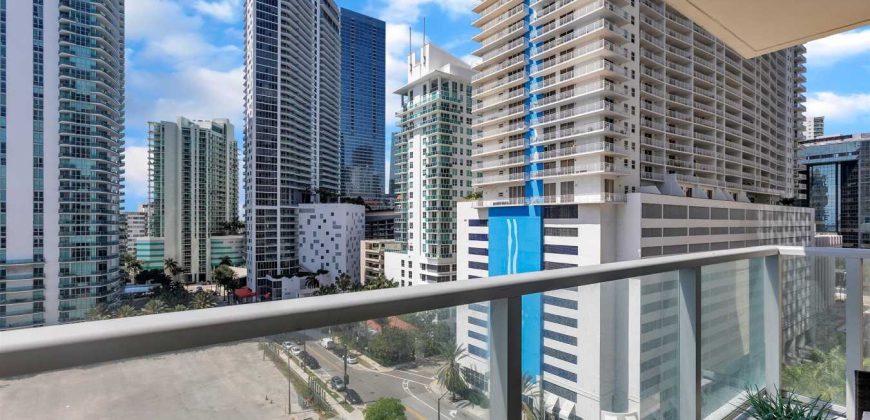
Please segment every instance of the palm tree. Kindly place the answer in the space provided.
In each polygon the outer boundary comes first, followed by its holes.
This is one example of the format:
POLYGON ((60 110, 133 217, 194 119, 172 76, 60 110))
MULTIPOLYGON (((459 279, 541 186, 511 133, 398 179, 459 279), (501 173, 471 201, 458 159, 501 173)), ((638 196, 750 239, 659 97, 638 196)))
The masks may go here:
POLYGON ((162 313, 167 312, 168 308, 162 299, 152 299, 147 302, 143 307, 141 311, 142 315, 150 315, 162 313))
POLYGON ((338 276, 336 283, 336 287, 337 286, 339 290, 343 292, 352 289, 353 283, 349 275, 345 273, 343 273, 338 276))
POLYGON ((144 268, 142 261, 135 258, 127 258, 124 262, 124 270, 131 282, 139 272, 140 273, 144 268))
POLYGON ((220 261, 218 265, 233 266, 233 262, 230 256, 223 256, 220 261))
POLYGON ((102 320, 111 318, 111 314, 108 309, 106 305, 101 303, 94 307, 89 310, 86 315, 86 318, 91 321, 96 320, 102 320))
POLYGON ((199 292, 194 294, 191 300, 190 305, 190 309, 203 309, 210 308, 216 306, 216 301, 215 303, 214 298, 211 294, 203 292, 199 292))
POLYGON ((177 312, 184 311, 188 310, 188 307, 182 304, 178 304, 170 310, 172 311, 170 312, 177 312))
POLYGON ((221 265, 213 270, 213 277, 215 282, 222 287, 226 296, 239 287, 241 282, 236 278, 236 274, 229 267, 224 265, 221 265))
POLYGON ((121 318, 132 317, 137 315, 136 309, 129 305, 123 305, 116 310, 113 315, 114 318, 121 318))
POLYGON ((522 393, 523 397, 522 410, 523 418, 527 420, 541 420, 544 418, 540 413, 540 408, 543 404, 538 404, 538 408, 537 410, 535 401, 538 401, 544 395, 540 392, 537 381, 530 375, 524 373, 522 376, 522 393))
POLYGON ((177 261, 172 258, 168 258, 164 260, 164 272, 174 278, 183 271, 177 262, 177 261))
POLYGON ((460 361, 466 357, 465 349, 460 344, 453 348, 444 347, 443 352, 446 359, 446 364, 440 367, 437 373, 437 380, 440 385, 451 392, 451 399, 455 401, 457 393, 461 393, 467 390, 468 386, 462 374, 460 361))
POLYGON ((321 286, 320 282, 315 274, 312 274, 308 275, 304 284, 304 287, 308 289, 313 289, 318 288, 321 286))

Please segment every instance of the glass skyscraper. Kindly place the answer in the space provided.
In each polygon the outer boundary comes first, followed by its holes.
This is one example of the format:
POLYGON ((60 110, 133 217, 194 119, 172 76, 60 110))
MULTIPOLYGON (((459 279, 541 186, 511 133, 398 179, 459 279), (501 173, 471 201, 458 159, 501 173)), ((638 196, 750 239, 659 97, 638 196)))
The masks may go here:
POLYGON ((807 178, 806 191, 808 206, 815 209, 816 231, 842 234, 844 247, 870 248, 870 134, 849 135, 818 137, 811 141, 804 143, 799 153, 802 164, 807 165, 807 178))
POLYGON ((351 197, 362 197, 366 199, 379 199, 384 197, 385 161, 384 129, 385 109, 385 22, 347 9, 341 9, 341 45, 342 49, 341 68, 341 156, 342 194, 351 197))
POLYGON ((120 289, 119 244, 124 117, 124 0, 17 0, 0 2, 0 53, 2 87, 0 101, 4 105, 0 117, 0 169, 3 173, 0 199, 3 203, 0 226, 0 329, 24 327, 83 320, 87 311, 99 304, 112 303, 120 289), (7 185, 8 174, 14 174, 16 182, 7 185))

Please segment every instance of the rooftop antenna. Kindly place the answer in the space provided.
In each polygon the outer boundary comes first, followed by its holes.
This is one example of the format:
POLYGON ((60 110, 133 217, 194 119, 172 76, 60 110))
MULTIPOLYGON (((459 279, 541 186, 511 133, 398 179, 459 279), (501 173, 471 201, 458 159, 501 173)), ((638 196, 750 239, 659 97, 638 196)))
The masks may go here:
MULTIPOLYGON (((427 43, 426 34, 426 18, 424 15, 423 20, 423 46, 425 52, 426 43, 427 43)), ((422 59, 423 60, 423 64, 425 67, 427 58, 424 51, 422 59)))
POLYGON ((412 52, 413 54, 412 39, 412 28, 409 24, 409 48, 408 57, 409 69, 409 73, 413 71, 413 64, 411 58, 412 52))

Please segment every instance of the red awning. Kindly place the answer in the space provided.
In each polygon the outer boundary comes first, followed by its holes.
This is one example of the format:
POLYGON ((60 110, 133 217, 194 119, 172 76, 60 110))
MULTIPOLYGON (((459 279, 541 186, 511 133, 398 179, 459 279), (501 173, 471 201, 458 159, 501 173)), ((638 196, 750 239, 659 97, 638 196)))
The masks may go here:
POLYGON ((249 298, 255 296, 255 294, 250 288, 246 287, 238 289, 237 288, 234 292, 234 293, 237 298, 249 298))

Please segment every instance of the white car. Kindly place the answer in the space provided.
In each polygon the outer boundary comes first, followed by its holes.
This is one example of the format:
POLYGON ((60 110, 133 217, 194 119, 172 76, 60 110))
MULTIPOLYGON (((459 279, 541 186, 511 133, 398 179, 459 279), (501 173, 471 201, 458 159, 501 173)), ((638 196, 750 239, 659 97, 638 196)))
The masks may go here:
POLYGON ((302 348, 299 347, 295 345, 294 345, 289 348, 290 353, 294 356, 298 356, 303 352, 302 348))
POLYGON ((325 348, 328 349, 332 349, 335 345, 334 340, 331 338, 322 338, 320 341, 320 345, 325 348))
POLYGON ((350 364, 357 364, 358 362, 358 358, 356 355, 352 354, 348 354, 347 359, 347 363, 350 364))
POLYGON ((293 345, 290 341, 285 341, 282 343, 282 347, 286 350, 289 350, 293 345))

